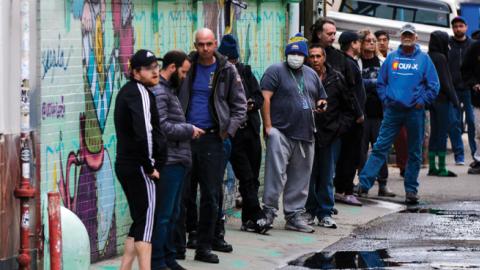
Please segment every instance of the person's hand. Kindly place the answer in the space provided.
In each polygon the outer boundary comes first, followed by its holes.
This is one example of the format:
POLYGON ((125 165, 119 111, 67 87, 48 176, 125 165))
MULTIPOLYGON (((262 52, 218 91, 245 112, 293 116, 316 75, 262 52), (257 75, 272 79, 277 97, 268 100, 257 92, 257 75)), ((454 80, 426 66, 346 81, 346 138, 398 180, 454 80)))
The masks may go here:
POLYGON ((417 103, 415 106, 416 109, 423 109, 424 107, 424 105, 422 104, 417 103))
POLYGON ((225 132, 220 132, 220 134, 219 134, 222 140, 223 140, 227 139, 229 135, 227 131, 223 131, 225 132))
POLYGON ((359 124, 364 122, 365 120, 365 118, 363 114, 362 116, 356 119, 356 123, 359 124))
POLYGON ((154 171, 150 174, 148 175, 150 179, 155 180, 159 180, 160 178, 160 174, 155 168, 154 171))
POLYGON ((318 100, 316 105, 315 112, 320 113, 325 112, 327 109, 327 105, 328 105, 326 100, 324 99, 320 99, 322 100, 318 100))
POLYGON ((202 129, 198 128, 195 126, 193 126, 193 130, 192 139, 197 139, 201 136, 205 134, 205 131, 202 129))
POLYGON ((480 92, 480 84, 476 84, 472 87, 474 91, 479 92, 480 92))
POLYGON ((255 103, 253 99, 251 98, 250 97, 247 101, 247 111, 250 111, 254 109, 255 103))
POLYGON ((273 126, 265 126, 264 129, 264 137, 268 137, 270 134, 272 127, 273 126))

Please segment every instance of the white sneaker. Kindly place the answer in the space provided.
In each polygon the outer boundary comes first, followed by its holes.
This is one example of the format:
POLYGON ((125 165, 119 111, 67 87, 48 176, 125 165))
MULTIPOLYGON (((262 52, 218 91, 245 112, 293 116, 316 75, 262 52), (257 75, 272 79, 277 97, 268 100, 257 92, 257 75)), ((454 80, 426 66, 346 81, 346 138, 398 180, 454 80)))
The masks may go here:
POLYGON ((332 217, 328 216, 327 216, 323 218, 318 222, 318 225, 323 227, 328 228, 336 229, 337 227, 336 223, 332 217))

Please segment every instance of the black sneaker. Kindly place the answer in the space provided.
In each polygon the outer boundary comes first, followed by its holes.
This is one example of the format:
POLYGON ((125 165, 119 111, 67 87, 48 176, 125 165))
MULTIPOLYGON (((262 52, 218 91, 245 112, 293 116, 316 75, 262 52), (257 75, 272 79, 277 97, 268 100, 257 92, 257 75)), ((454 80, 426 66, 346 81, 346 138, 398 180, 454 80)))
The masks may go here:
POLYGON ((380 186, 378 192, 378 196, 383 197, 394 197, 397 195, 391 191, 387 186, 380 186))
POLYGON ((186 258, 186 254, 184 253, 176 253, 176 260, 185 260, 186 258))
POLYGON ((191 231, 188 235, 188 239, 186 247, 189 249, 196 249, 198 244, 197 237, 197 232, 195 231, 191 231))
POLYGON ((355 189, 354 187, 354 193, 356 193, 358 197, 359 197, 363 198, 368 197, 368 190, 363 189, 359 184, 355 189))
POLYGON ((480 167, 480 162, 475 160, 473 162, 469 164, 470 169, 471 168, 480 167))
POLYGON ((209 250, 196 250, 196 254, 195 255, 194 260, 209 263, 213 263, 217 264, 219 263, 219 259, 217 255, 213 253, 209 250))
POLYGON ((228 244, 224 239, 218 238, 214 238, 213 242, 212 243, 212 250, 216 251, 221 252, 229 253, 233 251, 233 249, 232 245, 228 244))
POLYGON ((406 204, 418 204, 419 198, 417 194, 412 192, 406 192, 406 198, 405 200, 406 204))
POLYGON ((169 265, 169 267, 168 265, 169 269, 174 270, 185 270, 187 269, 183 267, 177 263, 178 264, 172 265, 174 266, 169 265))
POLYGON ((260 234, 266 234, 269 229, 270 231, 271 227, 269 226, 267 226, 267 222, 266 218, 260 218, 262 219, 258 219, 255 223, 253 220, 247 220, 246 222, 242 222, 241 229, 242 231, 259 233, 260 234))
POLYGON ((475 175, 480 174, 480 164, 479 162, 479 166, 474 167, 470 168, 469 167, 468 174, 470 174, 475 175))

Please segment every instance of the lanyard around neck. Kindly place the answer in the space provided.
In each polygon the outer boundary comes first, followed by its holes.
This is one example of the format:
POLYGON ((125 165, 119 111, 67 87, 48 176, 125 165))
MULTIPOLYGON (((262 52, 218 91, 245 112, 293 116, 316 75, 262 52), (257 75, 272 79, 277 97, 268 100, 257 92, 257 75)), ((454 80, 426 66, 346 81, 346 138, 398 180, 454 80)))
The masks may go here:
POLYGON ((302 71, 302 75, 299 82, 291 70, 289 68, 289 71, 296 84, 297 88, 298 91, 300 95, 303 95, 304 89, 304 77, 303 68, 302 71))

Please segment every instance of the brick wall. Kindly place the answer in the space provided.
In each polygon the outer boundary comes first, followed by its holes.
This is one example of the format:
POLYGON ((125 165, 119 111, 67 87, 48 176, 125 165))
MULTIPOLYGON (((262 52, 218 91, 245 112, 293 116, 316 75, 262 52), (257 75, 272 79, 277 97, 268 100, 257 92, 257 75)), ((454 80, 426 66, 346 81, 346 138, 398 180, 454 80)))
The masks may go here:
MULTIPOLYGON (((235 9, 232 27, 225 30, 222 1, 162 1, 140 0, 41 0, 39 6, 40 55, 41 55, 39 76, 41 81, 40 106, 41 193, 44 198, 49 191, 60 191, 64 205, 76 213, 87 228, 90 239, 92 261, 114 256, 120 251, 130 223, 128 206, 113 169, 116 141, 113 123, 113 111, 116 94, 125 81, 128 57, 139 48, 148 48, 160 55, 175 47, 189 52, 192 48, 193 31, 199 27, 208 26, 221 36, 227 30, 239 36, 242 58, 252 66, 258 78, 267 66, 282 59, 286 30, 285 7, 281 2, 259 3, 250 0, 248 10, 235 9)), ((226 185, 227 208, 233 204, 235 187, 231 176, 226 185)))

